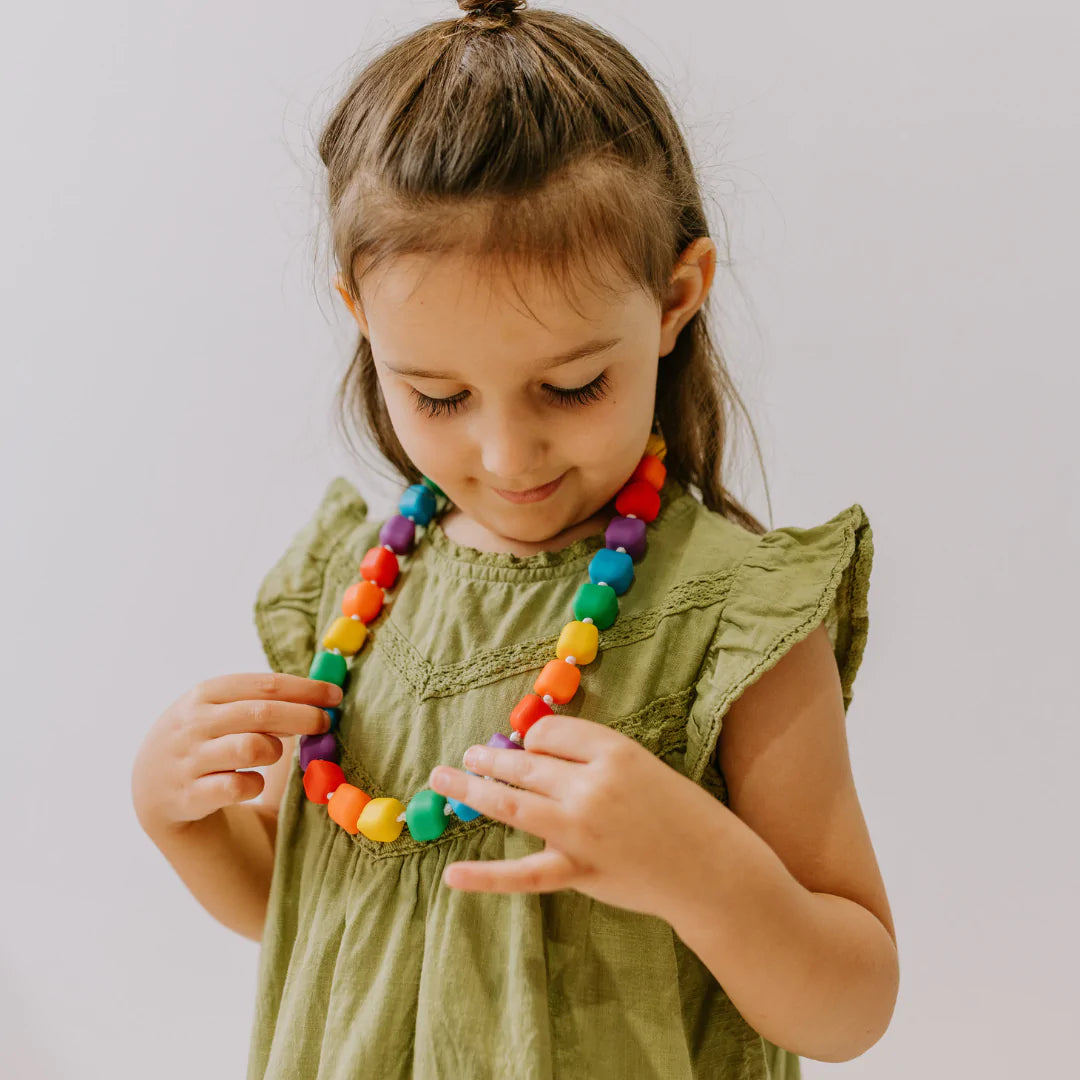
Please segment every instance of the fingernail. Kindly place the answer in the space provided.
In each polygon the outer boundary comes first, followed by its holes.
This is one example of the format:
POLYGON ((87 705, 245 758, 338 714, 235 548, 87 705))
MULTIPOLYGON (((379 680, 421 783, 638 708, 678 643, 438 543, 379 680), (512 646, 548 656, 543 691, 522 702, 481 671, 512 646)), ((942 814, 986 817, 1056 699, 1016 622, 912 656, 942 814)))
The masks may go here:
POLYGON ((331 701, 337 704, 343 699, 343 689, 339 686, 335 684, 330 684, 330 689, 328 695, 331 701))

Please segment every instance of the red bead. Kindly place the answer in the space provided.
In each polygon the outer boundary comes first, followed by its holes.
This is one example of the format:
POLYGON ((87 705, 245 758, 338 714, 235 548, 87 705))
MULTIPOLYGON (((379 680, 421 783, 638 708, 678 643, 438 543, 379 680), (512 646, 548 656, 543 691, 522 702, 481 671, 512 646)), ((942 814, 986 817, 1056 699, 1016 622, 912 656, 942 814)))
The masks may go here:
POLYGON ((510 713, 510 722, 512 729, 520 734, 523 738, 531 726, 542 716, 550 714, 554 711, 541 697, 534 693, 529 693, 522 698, 510 713))
POLYGON ((345 781, 345 776, 341 767, 335 762, 323 759, 315 759, 309 763, 303 774, 303 786, 308 799, 314 803, 327 804, 331 793, 345 781))
POLYGON ((360 574, 362 578, 377 585, 383 589, 389 589, 393 587, 397 579, 399 571, 399 564, 395 553, 382 546, 375 546, 368 550, 360 565, 360 574))
POLYGON ((367 580, 351 585, 345 592, 342 603, 342 614, 351 617, 356 614, 365 624, 371 621, 381 612, 384 600, 383 590, 377 585, 367 580))
POLYGON ((617 494, 615 504, 618 515, 635 517, 646 522, 652 522, 660 511, 660 495, 656 488, 644 480, 631 480, 617 494))
POLYGON ((659 492, 665 481, 667 470, 660 458, 654 455, 647 454, 641 458, 631 477, 631 481, 645 481, 659 492))

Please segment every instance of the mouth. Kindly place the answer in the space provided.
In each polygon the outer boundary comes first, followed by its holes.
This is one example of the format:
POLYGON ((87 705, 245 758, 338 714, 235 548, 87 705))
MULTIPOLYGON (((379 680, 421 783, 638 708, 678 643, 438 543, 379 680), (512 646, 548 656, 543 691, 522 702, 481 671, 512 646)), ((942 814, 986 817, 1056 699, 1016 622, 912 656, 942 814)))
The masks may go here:
POLYGON ((525 490, 514 491, 492 488, 495 492, 508 501, 514 503, 529 503, 541 501, 549 497, 557 490, 566 474, 564 473, 554 480, 538 487, 525 490))

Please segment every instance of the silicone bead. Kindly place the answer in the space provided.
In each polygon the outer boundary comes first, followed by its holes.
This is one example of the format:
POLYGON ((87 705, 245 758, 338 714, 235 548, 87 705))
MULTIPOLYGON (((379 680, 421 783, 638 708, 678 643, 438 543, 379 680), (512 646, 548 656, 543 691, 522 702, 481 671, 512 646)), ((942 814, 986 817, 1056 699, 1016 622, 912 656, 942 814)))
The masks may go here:
POLYGON ((625 516, 632 516, 647 522, 653 521, 659 513, 661 502, 658 490, 645 480, 631 480, 616 495, 615 506, 618 513, 625 516))
POLYGON ((573 612, 576 619, 591 618, 596 627, 600 630, 606 629, 614 623, 618 614, 618 599, 614 588, 609 585, 600 585, 585 581, 580 586, 573 602, 573 612))
POLYGON ((357 616, 362 623, 370 622, 378 615, 384 605, 384 592, 378 585, 366 580, 352 584, 346 591, 342 601, 342 614, 348 617, 357 616))
POLYGON ((639 462, 632 475, 630 480, 639 481, 644 481, 658 491, 664 484, 666 477, 666 468, 658 456, 646 454, 639 462))
POLYGON ((380 544, 388 546, 397 554, 407 554, 412 548, 415 538, 415 525, 408 518, 399 514, 391 517, 385 522, 380 530, 379 537, 380 544))
POLYGON ((587 624, 576 620, 567 623, 561 631, 556 648, 556 655, 563 661, 569 656, 573 657, 577 665, 589 664, 596 657, 598 646, 598 627, 593 624, 587 624))
POLYGON ((359 570, 362 578, 375 584, 384 589, 389 589, 393 587, 397 579, 399 571, 399 565, 396 555, 391 551, 382 546, 376 546, 369 549, 362 560, 359 570))
POLYGON ((329 800, 330 794, 345 782, 344 772, 336 762, 323 759, 317 759, 310 762, 303 773, 303 784, 306 796, 310 801, 325 805, 329 800))
POLYGON ((610 522, 605 532, 605 542, 607 548, 614 549, 622 548, 636 561, 644 555, 646 548, 646 525, 644 521, 638 518, 631 518, 616 516, 610 522))
POLYGON ((406 811, 405 806, 395 798, 385 797, 373 799, 364 806, 357 821, 358 830, 370 840, 383 843, 392 842, 399 837, 405 823, 396 819, 406 811))
POLYGON ((399 501, 399 511, 402 516, 412 519, 416 524, 427 525, 436 512, 435 495, 424 484, 415 484, 409 486, 402 495, 399 501))
POLYGON ((367 635, 367 628, 361 620, 343 616, 339 616, 334 622, 324 636, 322 643, 323 648, 330 650, 336 649, 345 656, 352 656, 362 648, 367 635))
POLYGON ((645 449, 645 454, 658 457, 662 462, 666 455, 666 444, 663 436, 654 432, 648 436, 645 449))
POLYGON ((445 497, 445 494, 433 480, 426 476, 421 476, 421 482, 433 492, 436 496, 445 497))
POLYGON ((524 750, 524 748, 499 731, 492 735, 487 742, 487 746, 502 749, 524 750))
POLYGON ((545 715, 551 714, 553 710, 537 693, 528 693, 515 706, 510 715, 510 724, 513 730, 523 737, 535 722, 545 715))
POLYGON ((588 570, 590 580, 595 584, 603 583, 611 586, 619 596, 626 592, 634 578, 633 558, 626 552, 620 552, 606 547, 598 550, 590 562, 588 570))
POLYGON ((309 669, 308 678, 334 683, 343 686, 348 673, 348 667, 344 656, 328 651, 320 651, 315 654, 309 669))
POLYGON ((339 785, 333 793, 328 802, 328 815, 351 835, 358 833, 358 820, 363 810, 372 800, 370 795, 358 788, 346 782, 339 785))
POLYGON ((409 802, 406 812, 406 823, 413 838, 418 841, 428 841, 436 839, 445 831, 447 823, 445 811, 446 797, 430 789, 424 789, 416 793, 409 802))
POLYGON ((341 709, 337 707, 332 707, 323 709, 330 719, 330 726, 329 730, 332 732, 337 730, 341 713, 341 709))
POLYGON ((559 659, 547 662, 534 683, 534 689, 538 695, 550 695, 555 703, 564 704, 572 698, 579 687, 581 675, 577 666, 559 659))
MULTIPOLYGON (((481 815, 480 812, 460 801, 451 797, 447 797, 447 803, 451 808, 454 813, 461 821, 466 822, 473 820, 481 815)), ((464 771, 474 776, 479 775, 466 768, 464 771)))
POLYGON ((301 735, 299 754, 301 771, 305 771, 310 763, 315 760, 324 760, 335 762, 339 761, 339 752, 338 741, 332 732, 328 731, 314 735, 301 735))

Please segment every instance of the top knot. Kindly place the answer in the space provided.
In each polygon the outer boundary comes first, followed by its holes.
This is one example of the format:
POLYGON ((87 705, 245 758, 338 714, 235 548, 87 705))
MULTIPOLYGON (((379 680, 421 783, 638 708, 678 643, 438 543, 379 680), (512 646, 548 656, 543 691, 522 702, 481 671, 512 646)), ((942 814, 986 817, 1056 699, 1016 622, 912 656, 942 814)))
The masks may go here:
POLYGON ((458 6, 466 16, 497 17, 511 15, 517 10, 526 6, 526 0, 458 0, 458 6))

